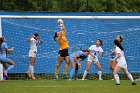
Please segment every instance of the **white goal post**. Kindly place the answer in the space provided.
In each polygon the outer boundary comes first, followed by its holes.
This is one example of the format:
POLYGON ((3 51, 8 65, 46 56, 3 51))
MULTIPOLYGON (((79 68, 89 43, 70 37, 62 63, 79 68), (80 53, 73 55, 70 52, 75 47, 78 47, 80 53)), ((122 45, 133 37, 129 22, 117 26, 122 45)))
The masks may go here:
MULTIPOLYGON (((0 61, 0 80, 3 80, 3 66, 0 61)), ((2 37, 2 27, 1 20, 1 16, 0 18, 0 37, 2 37)))
POLYGON ((24 15, 20 16, 15 15, 17 16, 13 15, 0 15, 0 18, 38 18, 42 19, 40 18, 44 19, 42 18, 53 19, 60 19, 58 18, 67 19, 140 19, 140 16, 28 16, 24 15))
MULTIPOLYGON (((63 19, 131 19, 129 20, 133 19, 131 20, 136 19, 140 19, 140 16, 34 16, 20 15, 0 15, 0 37, 2 37, 2 18, 13 18, 18 19, 27 18, 25 19, 35 18, 44 19, 42 18, 53 19, 60 19, 58 18, 63 19)), ((4 79, 3 78, 3 67, 1 63, 0 64, 0 80, 4 79)))

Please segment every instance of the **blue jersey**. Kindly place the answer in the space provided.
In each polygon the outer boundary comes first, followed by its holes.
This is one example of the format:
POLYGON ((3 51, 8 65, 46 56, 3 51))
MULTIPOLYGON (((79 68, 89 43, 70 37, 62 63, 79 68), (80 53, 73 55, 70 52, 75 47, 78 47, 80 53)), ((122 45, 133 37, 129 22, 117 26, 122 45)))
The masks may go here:
POLYGON ((6 48, 8 48, 7 44, 5 43, 7 42, 3 42, 1 45, 1 49, 0 60, 2 62, 8 62, 10 59, 6 57, 6 48))
POLYGON ((73 53, 70 55, 70 61, 73 62, 74 62, 74 56, 77 55, 79 60, 80 57, 83 61, 87 56, 85 56, 83 51, 78 51, 73 53))
POLYGON ((6 48, 8 48, 7 44, 5 43, 7 42, 3 42, 1 45, 1 56, 5 56, 6 58, 6 48))

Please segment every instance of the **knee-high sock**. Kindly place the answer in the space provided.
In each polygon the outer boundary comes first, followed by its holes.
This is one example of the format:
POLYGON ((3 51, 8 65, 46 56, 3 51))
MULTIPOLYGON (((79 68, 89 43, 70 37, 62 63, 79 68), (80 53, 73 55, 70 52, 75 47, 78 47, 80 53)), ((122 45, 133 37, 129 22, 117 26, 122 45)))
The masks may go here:
POLYGON ((31 73, 31 66, 29 66, 28 71, 29 72, 31 73))
POLYGON ((102 71, 98 71, 99 79, 102 79, 102 71))
POLYGON ((65 69, 64 73, 67 74, 68 72, 69 64, 65 64, 65 69))
POLYGON ((14 68, 14 65, 10 65, 7 70, 8 71, 13 68, 14 68))
POLYGON ((33 76, 34 73, 34 66, 30 66, 30 71, 33 76))
POLYGON ((114 79, 115 79, 117 84, 120 84, 120 80, 118 74, 116 74, 115 76, 114 74, 114 79))
POLYGON ((86 76, 88 72, 88 71, 85 70, 83 77, 84 80, 86 76))
POLYGON ((78 75, 78 70, 75 70, 75 74, 74 77, 76 78, 78 75))
POLYGON ((130 82, 134 82, 134 80, 131 74, 128 74, 127 77, 132 81, 130 82))
POLYGON ((72 69, 70 73, 70 78, 71 80, 74 74, 75 70, 75 69, 72 69))
POLYGON ((60 67, 61 66, 56 66, 56 70, 55 73, 57 76, 60 68, 60 67))
POLYGON ((75 73, 74 77, 75 75, 75 79, 76 78, 78 74, 78 64, 76 64, 75 73))

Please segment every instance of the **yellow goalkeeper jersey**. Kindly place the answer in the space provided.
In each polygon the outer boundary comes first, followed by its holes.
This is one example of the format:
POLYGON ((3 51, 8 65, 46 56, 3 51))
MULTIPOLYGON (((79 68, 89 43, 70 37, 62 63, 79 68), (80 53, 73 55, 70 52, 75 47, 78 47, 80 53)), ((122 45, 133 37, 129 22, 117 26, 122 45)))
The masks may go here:
POLYGON ((59 50, 67 49, 69 46, 66 36, 66 31, 67 33, 66 29, 62 29, 64 30, 60 31, 61 36, 58 40, 59 46, 60 44, 60 49, 59 50))

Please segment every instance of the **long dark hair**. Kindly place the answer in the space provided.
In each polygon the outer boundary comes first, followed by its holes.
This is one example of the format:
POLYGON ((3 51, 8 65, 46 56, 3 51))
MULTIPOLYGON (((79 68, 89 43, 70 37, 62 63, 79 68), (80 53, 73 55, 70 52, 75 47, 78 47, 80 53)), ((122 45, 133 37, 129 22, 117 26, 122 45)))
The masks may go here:
POLYGON ((1 46, 3 42, 4 37, 0 37, 0 53, 2 51, 2 47, 1 46))
POLYGON ((55 42, 57 40, 55 39, 59 36, 57 36, 57 33, 56 31, 53 38, 55 42))
POLYGON ((91 52, 87 49, 86 50, 82 50, 80 51, 87 52, 91 52))
POLYGON ((114 42, 114 44, 118 47, 123 51, 124 49, 119 40, 115 39, 114 42))
POLYGON ((4 37, 0 37, 0 46, 2 44, 4 37))
POLYGON ((123 40, 123 36, 121 35, 119 35, 120 39, 120 42, 124 41, 123 40))
POLYGON ((34 36, 37 37, 41 34, 35 33, 34 36))
POLYGON ((120 40, 120 44, 123 40, 123 36, 121 35, 119 35, 120 40))

